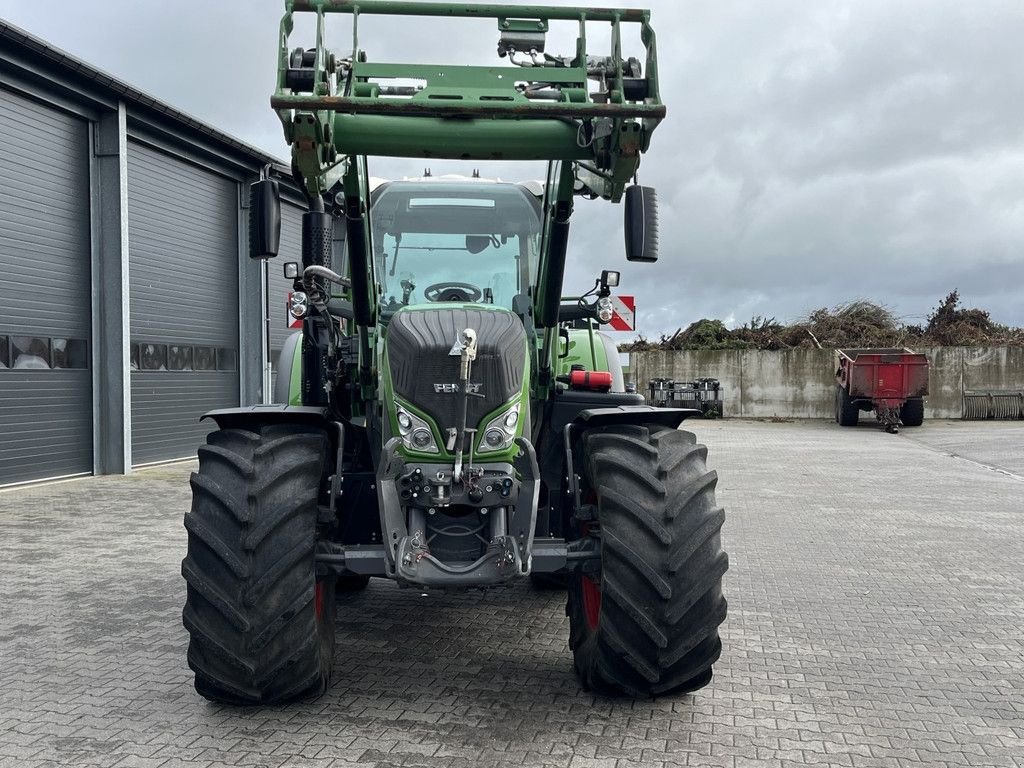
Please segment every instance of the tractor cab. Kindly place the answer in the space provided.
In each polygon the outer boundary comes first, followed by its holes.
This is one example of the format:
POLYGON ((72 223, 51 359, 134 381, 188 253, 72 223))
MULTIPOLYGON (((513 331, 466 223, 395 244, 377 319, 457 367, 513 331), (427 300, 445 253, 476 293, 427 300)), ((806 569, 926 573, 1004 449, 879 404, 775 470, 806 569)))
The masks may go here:
POLYGON ((512 310, 516 295, 527 295, 535 278, 542 230, 540 201, 522 185, 459 177, 428 177, 422 180, 387 182, 373 191, 371 213, 371 231, 382 317, 387 318, 400 308, 423 304, 452 303, 482 304, 512 310))

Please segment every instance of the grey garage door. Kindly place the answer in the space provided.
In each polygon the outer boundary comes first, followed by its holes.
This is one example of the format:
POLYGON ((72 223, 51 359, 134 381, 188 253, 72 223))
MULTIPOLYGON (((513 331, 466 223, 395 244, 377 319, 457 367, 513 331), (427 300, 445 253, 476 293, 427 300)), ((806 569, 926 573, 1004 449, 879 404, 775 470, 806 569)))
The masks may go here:
POLYGON ((138 464, 193 456, 211 426, 198 420, 205 411, 239 404, 238 343, 238 183, 132 140, 128 154, 132 426, 132 462, 138 464))
POLYGON ((267 301, 267 314, 269 329, 268 347, 270 356, 272 382, 270 392, 274 391, 273 384, 278 373, 280 352, 286 338, 297 330, 288 328, 287 297, 292 288, 293 281, 285 279, 283 275, 283 265, 288 262, 301 262, 301 228, 303 209, 288 203, 282 203, 282 215, 281 242, 278 257, 267 262, 268 278, 267 301))
POLYGON ((88 126, 85 122, 0 88, 0 349, 0 484, 92 472, 92 402, 90 361, 91 311, 88 126))

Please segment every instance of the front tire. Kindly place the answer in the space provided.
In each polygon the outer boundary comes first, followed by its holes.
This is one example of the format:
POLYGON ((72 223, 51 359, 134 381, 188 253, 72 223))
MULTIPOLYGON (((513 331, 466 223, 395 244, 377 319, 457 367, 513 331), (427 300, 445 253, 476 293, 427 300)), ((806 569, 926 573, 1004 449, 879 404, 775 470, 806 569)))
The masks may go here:
POLYGON ((190 634, 188 663, 195 673, 195 689, 209 700, 237 704, 272 704, 323 693, 329 682, 334 643, 334 579, 316 580, 314 554, 318 499, 327 437, 319 430, 305 430, 288 424, 251 429, 225 429, 211 433, 199 451, 200 470, 192 475, 193 504, 184 521, 188 534, 188 551, 181 568, 188 587, 182 622, 190 634))
POLYGON ((728 557, 722 549, 720 534, 725 512, 715 501, 716 472, 706 470, 707 447, 697 444, 692 433, 659 427, 617 426, 591 431, 584 436, 583 456, 587 497, 596 503, 597 520, 582 527, 600 539, 600 574, 575 573, 570 580, 567 607, 576 672, 585 688, 599 692, 643 696, 687 692, 706 686, 712 680, 712 666, 722 653, 718 627, 726 618, 727 605, 722 593, 722 578, 728 567, 728 557))

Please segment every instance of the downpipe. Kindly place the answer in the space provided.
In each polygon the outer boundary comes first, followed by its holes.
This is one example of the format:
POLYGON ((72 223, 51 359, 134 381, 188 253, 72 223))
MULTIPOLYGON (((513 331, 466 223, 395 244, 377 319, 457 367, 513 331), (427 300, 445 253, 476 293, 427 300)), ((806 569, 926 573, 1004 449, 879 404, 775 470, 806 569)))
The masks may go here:
MULTIPOLYGON (((329 316, 324 311, 319 318, 312 316, 306 317, 303 322, 302 360, 304 374, 303 378, 302 401, 304 405, 322 406, 327 404, 327 382, 324 373, 322 342, 329 348, 333 346, 329 316)), ((330 263, 330 251, 333 234, 333 221, 330 215, 324 212, 323 202, 318 196, 309 198, 310 210, 304 213, 302 219, 302 257, 304 286, 310 295, 321 293, 330 296, 323 280, 305 282, 306 271, 314 268, 325 269, 330 263)))

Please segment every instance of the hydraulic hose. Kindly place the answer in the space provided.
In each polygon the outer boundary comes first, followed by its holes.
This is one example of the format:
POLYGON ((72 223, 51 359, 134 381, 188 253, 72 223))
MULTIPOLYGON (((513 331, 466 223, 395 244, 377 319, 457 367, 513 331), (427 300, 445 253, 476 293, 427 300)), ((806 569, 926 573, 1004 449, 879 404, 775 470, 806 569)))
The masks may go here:
POLYGON ((460 365, 460 387, 462 399, 456 431, 456 437, 454 447, 455 459, 453 477, 455 481, 461 480, 462 475, 464 443, 468 414, 469 382, 472 362, 475 360, 477 352, 477 335, 474 329, 468 328, 462 332, 462 347, 460 365))

